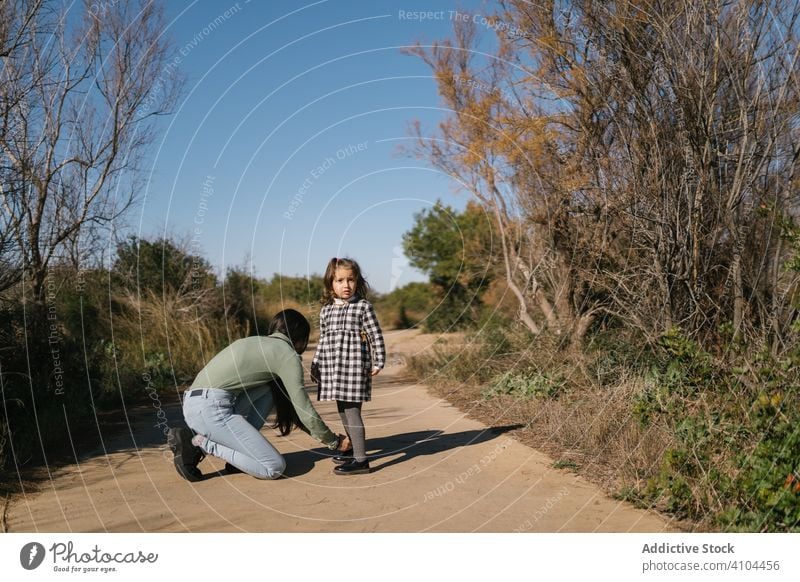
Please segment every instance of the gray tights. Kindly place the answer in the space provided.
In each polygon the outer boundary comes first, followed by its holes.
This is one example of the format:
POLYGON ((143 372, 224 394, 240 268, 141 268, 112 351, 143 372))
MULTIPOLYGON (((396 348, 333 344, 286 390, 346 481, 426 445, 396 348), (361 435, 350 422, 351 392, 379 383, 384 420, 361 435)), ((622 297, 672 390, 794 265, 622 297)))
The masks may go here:
POLYGON ((362 402, 357 402, 337 401, 337 409, 339 413, 346 432, 351 441, 355 460, 360 462, 366 460, 365 430, 361 414, 362 402))

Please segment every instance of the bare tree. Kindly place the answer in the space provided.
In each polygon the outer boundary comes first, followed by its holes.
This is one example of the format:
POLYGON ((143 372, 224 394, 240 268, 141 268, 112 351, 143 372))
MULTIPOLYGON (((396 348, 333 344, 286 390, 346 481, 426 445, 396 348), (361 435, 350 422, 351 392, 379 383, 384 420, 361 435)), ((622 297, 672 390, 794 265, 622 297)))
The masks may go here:
POLYGON ((541 2, 508 0, 494 20, 483 19, 497 31, 497 53, 478 60, 474 21, 462 18, 455 22, 454 40, 414 51, 433 68, 442 97, 453 112, 433 140, 418 130, 420 153, 464 184, 489 209, 497 213, 503 233, 506 279, 520 303, 522 320, 535 332, 544 325, 579 342, 597 316, 612 316, 652 337, 677 324, 691 334, 711 335, 727 321, 738 331, 784 330, 795 314, 788 298, 795 279, 780 268, 787 256, 780 229, 796 212, 797 112, 800 107, 797 30, 800 5, 782 0, 740 1, 705 0, 600 2, 596 0, 541 2))
POLYGON ((0 99, 6 106, 0 143, 5 182, 13 185, 14 195, 4 209, 8 221, 18 221, 14 232, 17 251, 31 282, 32 296, 41 299, 49 265, 93 251, 82 243, 95 228, 107 225, 129 208, 137 196, 137 173, 142 155, 153 137, 152 117, 172 108, 181 81, 167 64, 168 49, 161 11, 150 0, 124 0, 106 3, 84 3, 79 16, 36 2, 20 2, 20 6, 37 5, 26 26, 6 21, 31 12, 0 14, 5 23, 0 29, 21 30, 14 57, 5 59, 0 86, 0 99))
POLYGON ((502 39, 497 55, 480 64, 475 64, 477 34, 474 20, 461 18, 455 22, 455 39, 427 49, 419 47, 410 51, 424 59, 433 70, 446 105, 452 109, 452 116, 440 124, 440 133, 431 140, 417 124, 418 152, 454 178, 475 196, 495 218, 499 229, 503 276, 509 289, 518 300, 520 321, 536 334, 546 328, 580 343, 601 304, 591 296, 580 271, 592 267, 596 259, 593 246, 603 234, 603 224, 592 210, 585 207, 580 189, 583 167, 567 158, 568 137, 556 122, 564 116, 554 113, 538 101, 537 93, 548 88, 532 81, 530 71, 507 39, 502 39), (582 229, 570 228, 580 222, 582 229), (577 252, 579 247, 589 252, 577 252))
MULTIPOLYGON (((30 80, 18 77, 14 67, 8 64, 19 59, 26 46, 31 28, 42 9, 42 1, 9 0, 2 3, 2 16, 0 16, 0 63, 2 67, 2 81, 8 87, 14 86, 15 91, 3 91, 0 95, 0 139, 14 135, 17 130, 12 113, 19 104, 18 95, 32 91, 30 80)), ((19 256, 16 252, 16 239, 22 216, 20 206, 22 187, 6 157, 2 156, 0 160, 0 292, 17 283, 22 273, 19 256)))

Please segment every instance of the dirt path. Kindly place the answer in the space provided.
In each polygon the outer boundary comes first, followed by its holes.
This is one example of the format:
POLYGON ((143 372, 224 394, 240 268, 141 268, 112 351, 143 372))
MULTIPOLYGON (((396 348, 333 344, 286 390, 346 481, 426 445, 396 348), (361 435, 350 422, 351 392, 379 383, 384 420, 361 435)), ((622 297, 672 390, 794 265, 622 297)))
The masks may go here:
MULTIPOLYGON (((370 475, 343 477, 334 475, 326 452, 299 430, 282 439, 265 427, 265 433, 287 459, 287 478, 265 483, 245 475, 222 475, 212 472, 223 465, 215 459, 207 459, 199 466, 210 478, 196 484, 178 478, 156 422, 155 410, 139 416, 129 432, 106 442, 106 449, 53 473, 52 479, 13 499, 6 519, 9 532, 187 532, 349 531, 416 532, 427 531, 482 532, 659 532, 673 529, 664 518, 608 498, 599 488, 572 474, 552 467, 552 459, 512 439, 507 427, 489 427, 468 418, 446 402, 429 395, 423 386, 404 381, 403 357, 424 349, 437 339, 411 330, 387 333, 391 364, 376 379, 373 401, 364 407, 369 453, 377 456, 370 475)), ((318 410, 335 431, 341 428, 334 404, 320 403, 318 410)), ((165 410, 172 424, 180 422, 180 411, 174 405, 165 410)))

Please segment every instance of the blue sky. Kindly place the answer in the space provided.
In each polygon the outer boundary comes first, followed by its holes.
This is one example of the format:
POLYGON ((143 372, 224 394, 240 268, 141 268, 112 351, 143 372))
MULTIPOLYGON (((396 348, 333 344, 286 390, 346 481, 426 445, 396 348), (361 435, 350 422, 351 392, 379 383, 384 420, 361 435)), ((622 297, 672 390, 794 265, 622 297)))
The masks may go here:
POLYGON ((147 238, 166 234, 187 240, 193 250, 208 258, 219 271, 250 259, 258 277, 320 273, 331 256, 350 256, 358 260, 375 290, 383 292, 425 276, 408 266, 400 248, 402 234, 412 226, 413 214, 439 200, 462 209, 469 195, 455 192, 453 182, 423 161, 397 155, 399 144, 411 145, 409 123, 418 118, 431 132, 444 114, 430 70, 420 59, 401 54, 400 47, 443 39, 452 34, 452 10, 481 11, 481 2, 363 2, 336 0, 313 2, 240 0, 236 2, 201 1, 165 3, 174 47, 172 62, 188 82, 174 114, 161 121, 162 132, 153 147, 149 180, 140 205, 126 218, 134 231, 147 238), (417 19, 413 11, 433 12, 427 20, 417 19))

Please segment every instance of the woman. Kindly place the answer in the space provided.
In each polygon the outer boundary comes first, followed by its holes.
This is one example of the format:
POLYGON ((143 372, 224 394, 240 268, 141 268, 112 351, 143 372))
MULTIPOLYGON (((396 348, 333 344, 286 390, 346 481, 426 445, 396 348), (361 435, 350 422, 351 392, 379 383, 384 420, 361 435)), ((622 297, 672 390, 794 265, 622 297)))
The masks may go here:
POLYGON ((347 451, 351 447, 347 436, 334 434, 321 419, 311 403, 303 387, 303 371, 300 356, 306 349, 311 327, 304 315, 290 309, 278 313, 270 323, 268 336, 255 336, 237 340, 215 356, 197 376, 189 389, 184 393, 183 412, 187 424, 196 434, 185 428, 169 429, 168 443, 174 455, 174 464, 179 474, 190 482, 203 479, 197 464, 208 454, 224 459, 227 465, 261 479, 275 479, 281 476, 286 465, 282 456, 259 431, 274 405, 277 417, 275 426, 284 436, 297 426, 332 450, 347 451))

